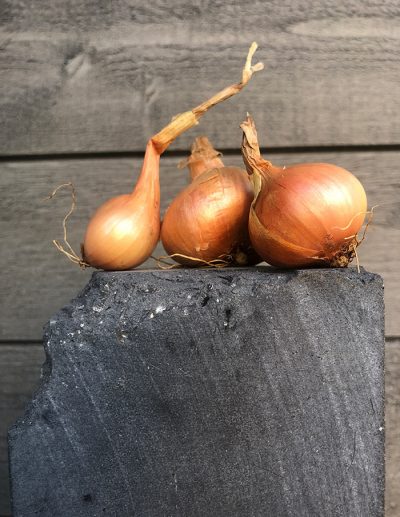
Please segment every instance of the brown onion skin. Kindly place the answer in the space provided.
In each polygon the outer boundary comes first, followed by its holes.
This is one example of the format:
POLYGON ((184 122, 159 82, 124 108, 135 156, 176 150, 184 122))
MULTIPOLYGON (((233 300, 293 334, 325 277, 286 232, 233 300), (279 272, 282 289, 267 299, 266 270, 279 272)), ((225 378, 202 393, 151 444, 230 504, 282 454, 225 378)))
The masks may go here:
POLYGON ((86 230, 83 246, 83 258, 90 265, 97 268, 107 270, 128 270, 136 267, 145 261, 150 255, 158 242, 160 233, 160 200, 159 167, 160 156, 152 141, 147 144, 145 157, 141 173, 133 192, 112 198, 99 207, 91 219, 86 230))
POLYGON ((252 245, 262 258, 271 265, 283 268, 296 268, 318 266, 345 267, 351 259, 349 245, 361 228, 367 211, 367 200, 365 192, 359 180, 347 170, 331 164, 321 163, 308 163, 290 166, 284 169, 272 167, 269 176, 266 172, 262 181, 262 188, 250 211, 249 224, 249 232, 252 245))
POLYGON ((255 197, 249 214, 249 233, 252 244, 263 260, 274 266, 282 268, 321 267, 346 267, 356 255, 356 249, 360 242, 357 235, 361 228, 367 212, 367 198, 363 187, 357 178, 348 171, 335 165, 324 163, 311 163, 299 164, 281 168, 275 166, 261 156, 254 119, 248 114, 247 119, 240 125, 243 131, 242 152, 245 165, 254 185, 255 197))
MULTIPOLYGON (((260 260, 251 248, 248 233, 248 220, 250 207, 254 197, 253 188, 246 171, 236 167, 222 167, 209 170, 200 174, 195 173, 192 183, 177 196, 167 210, 165 214, 161 229, 161 239, 164 247, 169 255, 179 254, 209 262, 224 257, 234 265, 248 265, 258 263, 260 260)), ((175 261, 187 266, 199 266, 198 262, 182 257, 173 256, 175 261)))

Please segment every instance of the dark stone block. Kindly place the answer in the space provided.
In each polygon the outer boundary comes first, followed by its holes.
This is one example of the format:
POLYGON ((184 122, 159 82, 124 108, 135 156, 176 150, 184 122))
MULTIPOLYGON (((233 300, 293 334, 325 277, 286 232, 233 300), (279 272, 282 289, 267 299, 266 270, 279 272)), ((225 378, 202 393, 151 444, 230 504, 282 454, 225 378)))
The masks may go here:
POLYGON ((383 362, 384 350, 382 281, 377 275, 353 270, 307 270, 283 272, 266 268, 244 269, 148 271, 110 273, 96 272, 83 292, 49 322, 45 332, 46 359, 42 384, 22 419, 10 430, 9 438, 14 516, 151 516, 264 516, 373 517, 383 515, 384 462, 383 403, 383 362))

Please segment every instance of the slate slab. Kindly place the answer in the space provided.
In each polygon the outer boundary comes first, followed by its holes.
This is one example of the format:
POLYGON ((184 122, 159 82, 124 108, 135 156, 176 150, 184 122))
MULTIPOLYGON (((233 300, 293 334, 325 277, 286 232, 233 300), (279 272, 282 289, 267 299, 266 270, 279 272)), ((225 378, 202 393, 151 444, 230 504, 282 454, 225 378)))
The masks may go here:
POLYGON ((248 269, 96 272, 82 293, 53 317, 45 329, 44 344, 47 358, 41 386, 23 417, 9 432, 12 501, 14 517, 47 516, 272 516, 351 516, 383 516, 384 458, 383 360, 384 353, 383 288, 380 276, 351 269, 280 271, 262 267, 248 269))

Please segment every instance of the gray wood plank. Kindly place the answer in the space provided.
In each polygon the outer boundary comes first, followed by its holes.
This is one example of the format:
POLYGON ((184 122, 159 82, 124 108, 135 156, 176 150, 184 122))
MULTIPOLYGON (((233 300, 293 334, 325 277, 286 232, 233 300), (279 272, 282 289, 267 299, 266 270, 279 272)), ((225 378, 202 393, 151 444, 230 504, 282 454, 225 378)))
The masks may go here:
MULTIPOLYGON (((0 305, 1 322, 0 339, 40 339, 43 325, 53 313, 75 295, 85 284, 91 274, 90 270, 82 271, 71 263, 54 248, 51 242, 53 238, 62 238, 61 222, 70 205, 70 196, 68 191, 53 200, 45 202, 43 198, 56 186, 67 181, 74 181, 78 195, 78 209, 69 222, 71 241, 77 250, 90 214, 102 202, 114 195, 130 191, 140 168, 140 160, 135 159, 86 160, 5 162, 0 164, 0 186, 7 194, 4 199, 3 217, 0 226, 1 241, 0 260, 7 272, 0 281, 1 300, 0 305)), ((400 189, 397 176, 397 167, 400 160, 400 152, 381 153, 365 152, 361 153, 290 154, 273 156, 273 161, 278 164, 286 164, 311 161, 325 161, 335 163, 353 171, 363 182, 367 191, 370 205, 381 204, 364 244, 360 248, 361 263, 369 270, 383 275, 385 282, 386 314, 386 331, 388 335, 400 335, 400 323, 397 315, 400 309, 399 265, 395 251, 400 248, 400 206, 398 202, 400 189)), ((161 166, 162 200, 163 211, 174 196, 186 183, 187 172, 176 168, 180 158, 164 157, 161 166)), ((225 163, 235 165, 242 165, 241 156, 227 156, 225 163)), ((154 267, 156 262, 149 260, 144 267, 154 267)), ((158 256, 164 252, 160 246, 153 255, 158 256)))
MULTIPOLYGON (((14 345, 10 344, 0 344, 0 515, 10 515, 8 496, 9 492, 8 481, 6 430, 21 415, 39 381, 41 364, 44 360, 44 353, 41 345, 14 345)), ((386 517, 398 517, 400 510, 400 495, 398 489, 400 481, 400 375, 400 339, 389 341, 386 345, 386 517)))
POLYGON ((148 137, 167 123, 173 115, 194 106, 223 86, 237 80, 249 44, 254 38, 260 43, 258 58, 265 62, 267 68, 239 96, 218 107, 203 120, 200 127, 179 139, 174 147, 184 149, 195 134, 206 132, 220 148, 238 148, 240 144, 239 124, 248 110, 256 115, 262 145, 291 146, 351 144, 400 144, 400 121, 393 114, 400 111, 400 92, 399 69, 400 41, 398 27, 400 4, 394 0, 383 2, 353 0, 350 8, 347 2, 332 2, 328 0, 260 1, 254 3, 194 1, 190 5, 180 2, 119 0, 111 4, 80 0, 69 2, 46 0, 34 4, 27 0, 5 2, 0 16, 0 154, 53 153, 76 151, 142 150, 148 137))
POLYGON ((385 379, 386 401, 386 413, 385 420, 386 432, 385 430, 386 442, 385 450, 386 458, 386 517, 398 517, 400 513, 400 494, 399 490, 400 482, 400 339, 386 343, 386 358, 385 362, 386 372, 385 379))
POLYGON ((7 436, 7 430, 22 414, 31 397, 33 392, 39 383, 41 365, 44 361, 44 352, 41 345, 30 346, 6 344, 0 344, 0 515, 10 515, 9 494, 8 469, 7 436))

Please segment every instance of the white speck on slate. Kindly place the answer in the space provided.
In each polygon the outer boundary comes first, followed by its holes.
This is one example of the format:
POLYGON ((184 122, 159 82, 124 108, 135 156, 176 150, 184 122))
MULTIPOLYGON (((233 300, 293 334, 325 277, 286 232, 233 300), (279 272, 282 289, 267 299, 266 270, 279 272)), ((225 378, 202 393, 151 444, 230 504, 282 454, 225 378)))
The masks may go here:
POLYGON ((82 329, 84 327, 84 323, 81 323, 80 326, 82 329))
POLYGON ((154 313, 150 313, 149 318, 152 319, 154 318, 154 313))
POLYGON ((186 308, 183 309, 183 313, 186 317, 189 313, 189 310, 186 308))
POLYGON ((158 314, 164 312, 166 309, 166 307, 161 305, 159 306, 155 309, 155 313, 158 314))
POLYGON ((104 309, 101 307, 93 306, 92 309, 94 312, 100 312, 104 309))

